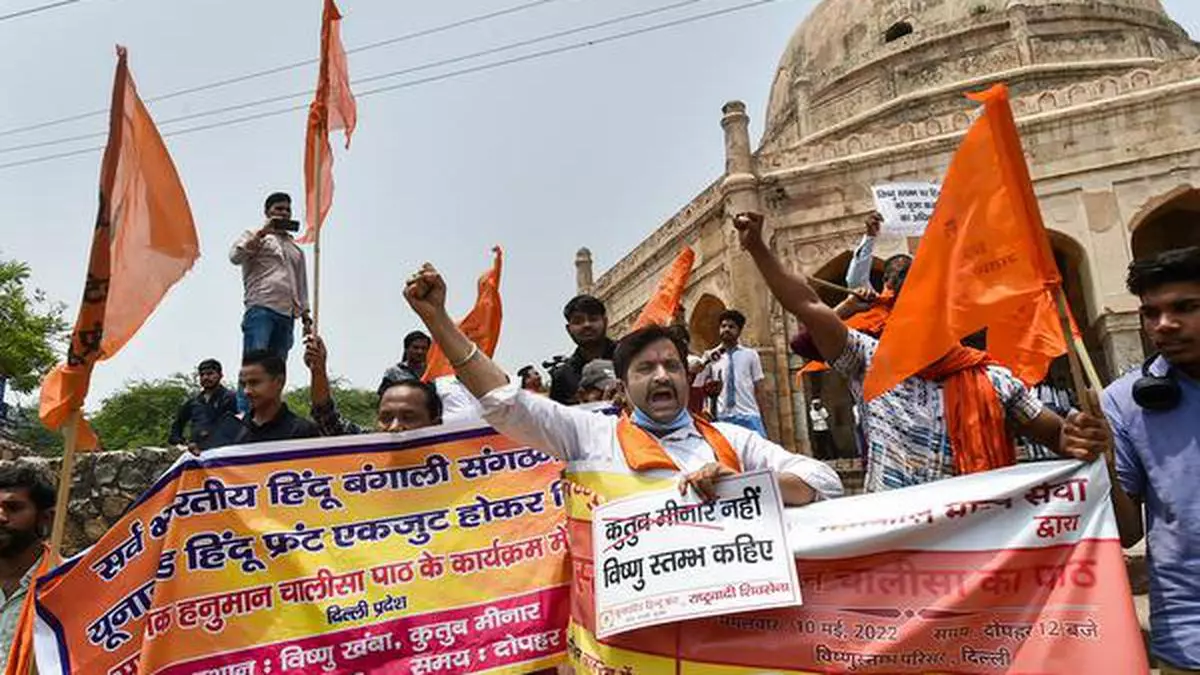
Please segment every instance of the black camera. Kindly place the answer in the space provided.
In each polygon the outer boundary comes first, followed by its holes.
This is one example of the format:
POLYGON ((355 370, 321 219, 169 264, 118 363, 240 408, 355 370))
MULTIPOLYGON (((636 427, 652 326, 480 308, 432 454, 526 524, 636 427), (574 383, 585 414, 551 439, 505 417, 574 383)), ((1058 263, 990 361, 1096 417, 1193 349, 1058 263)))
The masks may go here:
POLYGON ((299 221, 287 219, 271 219, 270 223, 273 228, 279 230, 291 232, 298 232, 300 228, 300 224, 299 221))

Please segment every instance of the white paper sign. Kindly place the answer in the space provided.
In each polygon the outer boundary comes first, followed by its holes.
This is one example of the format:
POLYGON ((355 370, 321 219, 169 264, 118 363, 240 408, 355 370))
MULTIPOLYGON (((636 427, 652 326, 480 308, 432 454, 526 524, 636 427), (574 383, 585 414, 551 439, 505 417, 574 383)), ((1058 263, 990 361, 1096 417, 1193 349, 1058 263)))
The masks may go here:
POLYGON ((593 513, 592 531, 595 554, 595 586, 597 634, 601 639, 630 630, 660 624, 743 611, 801 605, 801 597, 794 559, 785 537, 782 502, 774 475, 766 470, 744 474, 718 482, 718 500, 705 505, 693 492, 683 498, 674 490, 645 494, 601 505, 593 513))
POLYGON ((876 210, 884 217, 882 232, 895 235, 910 237, 919 237, 923 235, 940 195, 940 188, 937 184, 927 183, 896 183, 874 186, 873 191, 876 210))

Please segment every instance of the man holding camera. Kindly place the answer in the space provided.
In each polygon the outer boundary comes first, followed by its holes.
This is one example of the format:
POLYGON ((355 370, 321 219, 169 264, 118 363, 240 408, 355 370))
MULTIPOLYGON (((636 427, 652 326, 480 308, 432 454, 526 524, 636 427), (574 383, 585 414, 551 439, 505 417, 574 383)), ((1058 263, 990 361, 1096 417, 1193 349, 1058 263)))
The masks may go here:
POLYGON ((230 257, 232 264, 241 265, 244 285, 243 355, 264 350, 285 360, 294 340, 294 322, 299 316, 306 324, 310 321, 305 256, 291 235, 299 229, 299 222, 292 220, 291 197, 278 191, 267 197, 264 206, 266 222, 258 231, 246 230, 232 246, 230 257))

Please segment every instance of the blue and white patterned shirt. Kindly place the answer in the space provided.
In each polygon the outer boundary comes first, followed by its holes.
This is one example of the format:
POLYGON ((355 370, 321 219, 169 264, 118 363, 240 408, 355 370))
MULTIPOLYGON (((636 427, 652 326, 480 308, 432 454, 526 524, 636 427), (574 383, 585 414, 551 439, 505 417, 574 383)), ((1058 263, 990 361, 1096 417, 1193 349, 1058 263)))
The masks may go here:
MULTIPOLYGON (((917 377, 910 377, 885 394, 863 404, 862 427, 866 443, 867 469, 864 488, 866 492, 876 492, 932 482, 955 476, 955 467, 946 422, 942 384, 917 377)), ((1041 413, 1043 405, 1008 369, 997 366, 987 366, 988 375, 1009 420, 1018 424, 1030 421, 1041 413)), ((856 401, 863 401, 863 382, 878 345, 878 340, 855 330, 849 330, 845 350, 830 366, 848 380, 851 392, 856 401)))

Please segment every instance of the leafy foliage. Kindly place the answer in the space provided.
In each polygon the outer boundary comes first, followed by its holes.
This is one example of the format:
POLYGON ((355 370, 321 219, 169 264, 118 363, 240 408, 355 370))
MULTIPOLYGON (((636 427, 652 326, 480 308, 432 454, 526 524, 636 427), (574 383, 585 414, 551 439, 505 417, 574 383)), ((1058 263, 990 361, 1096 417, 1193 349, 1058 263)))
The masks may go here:
MULTIPOLYGON (((348 419, 367 429, 373 429, 377 418, 378 398, 376 392, 364 389, 357 389, 343 386, 341 382, 333 381, 331 385, 333 399, 339 413, 348 419)), ((310 390, 307 385, 290 391, 285 394, 285 401, 292 412, 305 417, 309 416, 311 405, 310 390)))
POLYGON ((19 405, 11 408, 9 419, 12 423, 12 427, 7 431, 5 436, 18 443, 31 449, 35 454, 43 456, 61 456, 63 449, 63 439, 62 434, 51 431, 43 426, 39 418, 37 408, 19 405))
POLYGON ((180 406, 198 390, 192 378, 182 373, 163 379, 128 383, 124 389, 107 397, 96 414, 91 416, 90 420, 105 450, 117 450, 151 446, 161 447, 166 444, 172 422, 180 406))
POLYGON ((37 387, 41 379, 57 362, 56 348, 63 339, 68 326, 63 318, 64 306, 60 303, 49 303, 41 290, 27 288, 30 271, 29 266, 22 262, 0 260, 0 378, 5 378, 13 389, 22 393, 29 393, 37 387))

